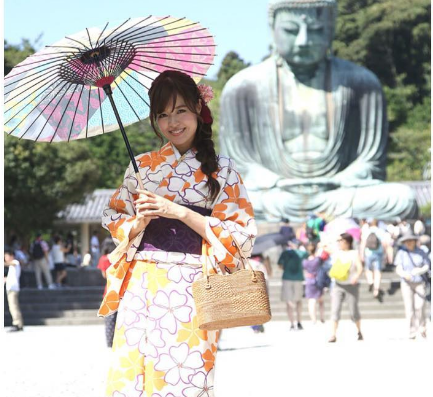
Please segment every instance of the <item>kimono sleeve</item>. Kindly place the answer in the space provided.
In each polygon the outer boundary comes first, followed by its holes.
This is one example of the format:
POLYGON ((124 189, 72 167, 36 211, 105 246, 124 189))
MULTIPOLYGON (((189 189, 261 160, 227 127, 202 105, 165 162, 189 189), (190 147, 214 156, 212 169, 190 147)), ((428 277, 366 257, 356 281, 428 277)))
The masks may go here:
POLYGON ((131 167, 129 167, 125 174, 123 183, 115 192, 110 199, 106 208, 104 209, 102 219, 102 226, 110 232, 113 240, 117 247, 110 256, 111 263, 115 261, 113 257, 114 252, 116 257, 126 252, 130 244, 129 238, 129 234, 136 216, 135 211, 134 200, 138 198, 137 187, 137 180, 131 171, 131 167))
POLYGON ((206 238, 210 242, 214 259, 219 263, 223 270, 231 272, 237 269, 241 266, 241 258, 236 245, 233 240, 234 238, 246 257, 250 258, 257 231, 252 205, 248 197, 246 189, 238 172, 231 166, 228 170, 226 180, 216 201, 211 216, 206 218, 206 238))

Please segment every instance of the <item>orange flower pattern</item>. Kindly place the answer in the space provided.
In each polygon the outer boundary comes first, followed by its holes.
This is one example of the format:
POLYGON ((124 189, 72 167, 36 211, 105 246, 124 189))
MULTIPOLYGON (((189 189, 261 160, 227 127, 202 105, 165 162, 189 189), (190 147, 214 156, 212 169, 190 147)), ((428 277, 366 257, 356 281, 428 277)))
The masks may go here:
MULTIPOLYGON (((103 214, 103 226, 109 231, 118 247, 109 258, 113 264, 107 271, 107 291, 98 313, 102 317, 118 311, 115 336, 113 343, 113 359, 108 382, 107 396, 133 396, 182 395, 186 389, 188 395, 193 391, 194 385, 204 381, 211 385, 209 393, 213 391, 213 378, 218 332, 214 331, 205 332, 198 329, 195 305, 191 293, 191 284, 203 274, 203 256, 194 254, 174 252, 138 250, 143 232, 130 241, 129 235, 135 216, 134 201, 137 197, 138 182, 131 166, 126 171, 123 183, 110 200, 103 214)), ((219 194, 213 203, 208 198, 207 177, 202 171, 194 149, 181 156, 169 142, 158 151, 137 156, 140 176, 146 189, 181 205, 193 205, 212 210, 211 216, 206 217, 206 241, 211 264, 211 272, 217 271, 218 265, 224 271, 232 272, 238 269, 240 265, 238 249, 234 243, 235 238, 246 256, 250 256, 256 233, 256 229, 252 208, 242 181, 230 159, 219 156, 219 170, 214 174, 221 187, 219 194)))

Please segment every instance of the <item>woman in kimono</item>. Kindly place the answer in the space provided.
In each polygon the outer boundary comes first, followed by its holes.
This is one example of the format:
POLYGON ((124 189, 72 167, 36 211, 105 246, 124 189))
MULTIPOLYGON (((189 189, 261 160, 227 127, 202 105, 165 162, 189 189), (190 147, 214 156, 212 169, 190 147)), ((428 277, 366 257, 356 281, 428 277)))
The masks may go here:
POLYGON ((111 266, 108 271, 107 292, 98 314, 104 316, 118 311, 113 347, 113 360, 109 373, 107 397, 173 397, 214 396, 214 369, 218 335, 218 331, 203 331, 198 328, 196 310, 191 290, 192 283, 202 276, 202 267, 205 256, 212 265, 212 271, 233 272, 241 266, 240 256, 233 239, 237 241, 245 255, 249 258, 256 233, 256 228, 251 205, 241 178, 230 158, 216 155, 212 138, 212 118, 207 104, 212 90, 208 87, 198 86, 188 75, 175 71, 166 71, 156 78, 149 91, 151 124, 157 136, 168 141, 160 150, 136 156, 139 173, 145 190, 141 190, 131 164, 126 172, 123 183, 112 197, 103 215, 103 226, 109 230, 118 247, 110 256, 111 266))

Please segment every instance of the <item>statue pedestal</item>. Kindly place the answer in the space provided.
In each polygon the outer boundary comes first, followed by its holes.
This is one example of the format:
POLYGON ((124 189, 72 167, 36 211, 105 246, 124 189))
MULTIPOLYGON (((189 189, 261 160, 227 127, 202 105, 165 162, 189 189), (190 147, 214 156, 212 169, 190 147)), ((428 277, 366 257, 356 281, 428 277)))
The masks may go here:
MULTIPOLYGON (((271 233, 278 233, 280 229, 284 224, 281 222, 258 221, 257 221, 257 224, 258 236, 261 235, 271 233)), ((301 227, 301 223, 297 223, 291 222, 290 225, 296 233, 299 228, 301 227)))

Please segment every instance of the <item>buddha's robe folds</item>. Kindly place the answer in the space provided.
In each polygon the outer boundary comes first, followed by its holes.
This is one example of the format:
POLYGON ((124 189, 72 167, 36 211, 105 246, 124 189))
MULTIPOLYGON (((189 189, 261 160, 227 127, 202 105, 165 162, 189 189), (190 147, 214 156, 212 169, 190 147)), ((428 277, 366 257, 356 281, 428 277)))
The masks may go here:
POLYGON ((269 220, 285 217, 295 220, 302 220, 309 212, 323 212, 334 216, 373 217, 384 219, 410 218, 417 215, 417 206, 413 191, 406 185, 384 182, 388 133, 386 106, 380 83, 373 73, 348 61, 333 57, 320 66, 309 88, 299 82, 286 64, 279 57, 271 57, 260 64, 244 69, 230 79, 223 90, 221 101, 220 140, 222 152, 235 160, 242 175, 257 215, 269 220))

